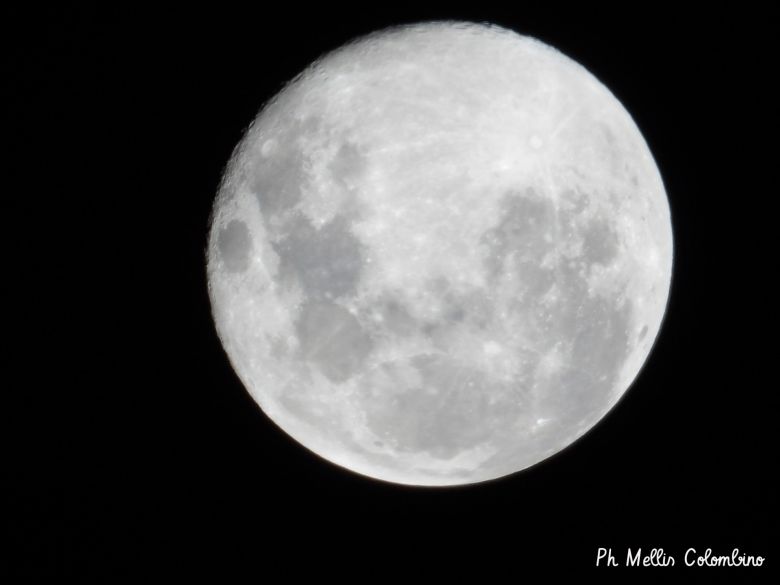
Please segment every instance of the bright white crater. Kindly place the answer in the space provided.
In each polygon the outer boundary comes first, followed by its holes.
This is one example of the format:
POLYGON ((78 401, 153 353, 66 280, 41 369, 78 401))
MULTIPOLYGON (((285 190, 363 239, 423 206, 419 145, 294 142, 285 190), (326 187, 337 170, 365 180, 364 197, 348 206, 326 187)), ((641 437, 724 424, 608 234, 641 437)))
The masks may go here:
POLYGON ((464 484, 496 478, 529 467, 571 444, 604 416, 633 382, 658 334, 669 292, 673 245, 668 204, 659 172, 640 131, 617 99, 584 68, 546 44, 495 26, 441 21, 391 29, 364 37, 320 59, 284 88, 258 115, 230 160, 214 209, 208 252, 208 280, 216 328, 236 372, 264 412, 295 440, 328 460, 359 473, 397 483, 424 485, 464 484))

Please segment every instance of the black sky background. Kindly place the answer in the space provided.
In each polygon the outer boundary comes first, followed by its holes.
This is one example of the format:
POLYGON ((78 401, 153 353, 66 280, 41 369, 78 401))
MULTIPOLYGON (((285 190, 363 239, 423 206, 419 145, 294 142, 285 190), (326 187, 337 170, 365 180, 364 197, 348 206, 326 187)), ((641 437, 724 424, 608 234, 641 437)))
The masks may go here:
POLYGON ((684 12, 671 4, 635 8, 506 2, 501 9, 475 2, 469 8, 412 8, 386 4, 312 9, 298 4, 274 11, 233 7, 187 10, 2 11, 2 102, 5 236, 6 350, 0 479, 3 511, 0 526, 11 545, 0 549, 0 574, 8 582, 207 583, 308 581, 413 582, 471 577, 474 583, 556 580, 566 575, 599 582, 767 580, 776 562, 776 391, 777 243, 776 214, 776 96, 769 91, 776 72, 776 36, 767 15, 743 4, 684 12), (393 24, 450 18, 493 22, 548 42, 588 68, 618 96, 639 125, 660 167, 670 199, 676 247, 672 292, 663 328, 650 359, 627 395, 601 423, 567 450, 525 472, 481 485, 421 490, 378 482, 339 469, 297 445, 263 415, 235 377, 213 329, 206 288, 204 258, 209 212, 226 161, 260 106, 313 59, 355 37, 393 24), (626 547, 661 547, 678 558, 675 569, 594 569, 596 548, 611 546, 622 561, 626 547), (764 569, 680 568, 687 547, 727 554, 734 548, 769 557, 764 569))

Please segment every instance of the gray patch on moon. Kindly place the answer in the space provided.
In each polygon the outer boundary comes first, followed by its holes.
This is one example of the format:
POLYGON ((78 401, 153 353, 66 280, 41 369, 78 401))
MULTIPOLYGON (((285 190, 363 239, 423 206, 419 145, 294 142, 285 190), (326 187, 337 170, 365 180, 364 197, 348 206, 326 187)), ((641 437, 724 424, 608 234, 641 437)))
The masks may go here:
POLYGON ((307 158, 304 154, 302 139, 306 134, 314 132, 320 124, 318 118, 308 118, 302 121, 296 121, 284 126, 273 139, 274 147, 267 152, 267 156, 259 157, 253 161, 253 168, 250 180, 250 190, 255 193, 263 216, 266 221, 270 220, 275 216, 296 206, 301 199, 304 186, 308 183, 307 158))
POLYGON ((300 346, 300 357, 307 362, 311 362, 330 380, 337 383, 346 381, 362 368, 365 361, 373 349, 373 342, 356 317, 342 307, 334 303, 325 301, 312 301, 305 304, 295 325, 300 346))
POLYGON ((400 452, 418 453, 423 451, 438 459, 449 459, 461 452, 490 440, 498 429, 505 428, 516 419, 526 397, 515 387, 490 380, 486 373, 464 365, 443 354, 421 354, 410 359, 384 363, 366 376, 360 385, 363 407, 366 413, 368 426, 383 442, 400 452))
MULTIPOLYGON (((533 388, 533 418, 546 421, 546 426, 531 432, 530 428, 510 427, 494 429, 493 444, 518 444, 506 436, 507 429, 526 436, 525 443, 499 451, 482 469, 516 469, 530 453, 559 448, 560 429, 596 421, 610 398, 630 350, 629 333, 632 320, 632 305, 616 290, 606 297, 590 295, 587 277, 589 267, 597 264, 608 265, 619 253, 617 234, 601 219, 583 222, 580 216, 588 202, 587 194, 569 192, 567 204, 557 211, 551 202, 538 199, 530 189, 521 194, 508 194, 503 203, 503 214, 495 227, 484 234, 481 242, 486 246, 488 274, 493 282, 503 282, 510 277, 519 279, 516 285, 520 294, 510 305, 509 310, 520 317, 525 325, 523 333, 529 352, 521 351, 522 361, 530 366, 516 383, 533 388), (545 257, 556 250, 555 229, 582 241, 582 253, 577 259, 558 255, 553 263, 542 267, 545 257), (559 363, 545 364, 542 360, 557 353, 559 363), (545 295, 555 285, 556 295, 545 295)), ((521 410, 515 409, 516 418, 520 420, 521 410)))
POLYGON ((607 221, 603 219, 595 219, 588 224, 584 231, 583 238, 583 258, 593 264, 600 264, 605 265, 617 256, 619 249, 618 237, 607 221))
POLYGON ((236 220, 231 220, 227 225, 219 230, 217 237, 217 246, 226 269, 230 272, 236 273, 245 271, 249 265, 252 242, 247 225, 243 222, 236 220))
POLYGON ((529 381, 534 399, 531 420, 545 421, 543 425, 534 427, 527 425, 510 427, 511 435, 500 429, 493 438, 493 444, 504 446, 480 467, 481 471, 491 477, 513 472, 539 461, 552 452, 558 451, 575 438, 570 434, 578 429, 587 429, 601 417, 608 406, 623 364, 629 352, 627 328, 632 319, 630 303, 617 308, 613 299, 599 299, 585 300, 581 297, 584 302, 581 310, 571 310, 557 326, 554 334, 545 345, 551 349, 554 339, 570 346, 568 357, 554 372, 534 374, 529 381), (569 432, 569 441, 562 444, 560 439, 569 432))
POLYGON ((586 286, 577 278, 572 278, 571 273, 564 271, 564 282, 569 283, 565 301, 549 308, 549 327, 534 340, 541 348, 552 349, 555 343, 562 342, 568 348, 566 360, 559 370, 537 379, 540 399, 539 406, 543 416, 554 416, 560 424, 575 424, 596 414, 608 402, 630 350, 628 330, 632 321, 632 304, 628 301, 620 302, 617 292, 609 298, 588 295, 586 286))
POLYGON ((489 277, 494 281, 506 274, 507 262, 511 262, 519 280, 520 292, 535 297, 542 294, 550 288, 554 282, 555 276, 552 270, 542 265, 543 257, 554 248, 554 236, 556 220, 555 208, 550 201, 539 198, 532 189, 528 188, 522 194, 508 193, 502 201, 503 212, 500 223, 482 235, 482 243, 487 246, 488 252, 486 263, 489 277))
POLYGON ((431 288, 435 290, 440 288, 439 300, 442 305, 441 316, 435 319, 422 321, 420 325, 422 332, 433 344, 437 348, 446 352, 450 346, 456 331, 465 332, 472 336, 482 334, 496 327, 494 303, 489 299, 487 291, 482 289, 456 290, 447 279, 437 279, 431 288))
POLYGON ((273 245, 280 261, 279 270, 281 279, 293 279, 300 285, 307 296, 314 299, 334 299, 354 292, 360 279, 363 265, 363 246, 359 239, 351 233, 349 220, 341 214, 317 230, 305 217, 298 215, 288 225, 288 234, 273 245))
POLYGON ((356 179, 364 173, 367 164, 365 158, 356 145, 346 142, 341 145, 334 158, 329 165, 329 170, 333 179, 347 189, 354 187, 356 179))

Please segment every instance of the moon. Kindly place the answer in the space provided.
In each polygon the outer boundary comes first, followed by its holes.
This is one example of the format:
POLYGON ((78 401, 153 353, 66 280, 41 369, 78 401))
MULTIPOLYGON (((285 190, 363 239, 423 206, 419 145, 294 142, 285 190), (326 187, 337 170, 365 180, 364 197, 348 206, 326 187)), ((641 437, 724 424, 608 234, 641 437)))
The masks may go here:
POLYGON ((432 22, 388 29, 360 38, 320 58, 284 87, 258 114, 229 160, 213 209, 207 253, 208 286, 216 329, 235 372, 266 415, 303 446, 335 464, 373 478, 402 484, 437 486, 475 483, 504 476, 534 465, 571 444, 602 419, 626 391, 646 361, 661 327, 670 287, 673 247, 669 206, 661 176, 641 132, 617 98, 582 66, 545 43, 497 26, 462 22, 432 22))

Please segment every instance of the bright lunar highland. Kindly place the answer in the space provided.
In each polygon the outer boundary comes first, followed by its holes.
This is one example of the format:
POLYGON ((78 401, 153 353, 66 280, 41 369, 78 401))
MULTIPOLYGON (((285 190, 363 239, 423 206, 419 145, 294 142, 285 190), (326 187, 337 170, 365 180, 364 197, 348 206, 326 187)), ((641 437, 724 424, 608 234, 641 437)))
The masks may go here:
POLYGON ((472 483, 503 476, 531 466, 569 445, 599 421, 626 391, 645 362, 660 328, 669 293, 673 247, 669 207, 659 170, 639 130, 617 98, 582 66, 544 43, 495 26, 437 21, 390 29, 361 38, 321 58, 288 84, 255 118, 228 164, 213 212, 207 256, 209 290, 217 332, 239 377, 265 413, 298 442, 331 462, 367 476, 404 484, 443 485, 472 483))

